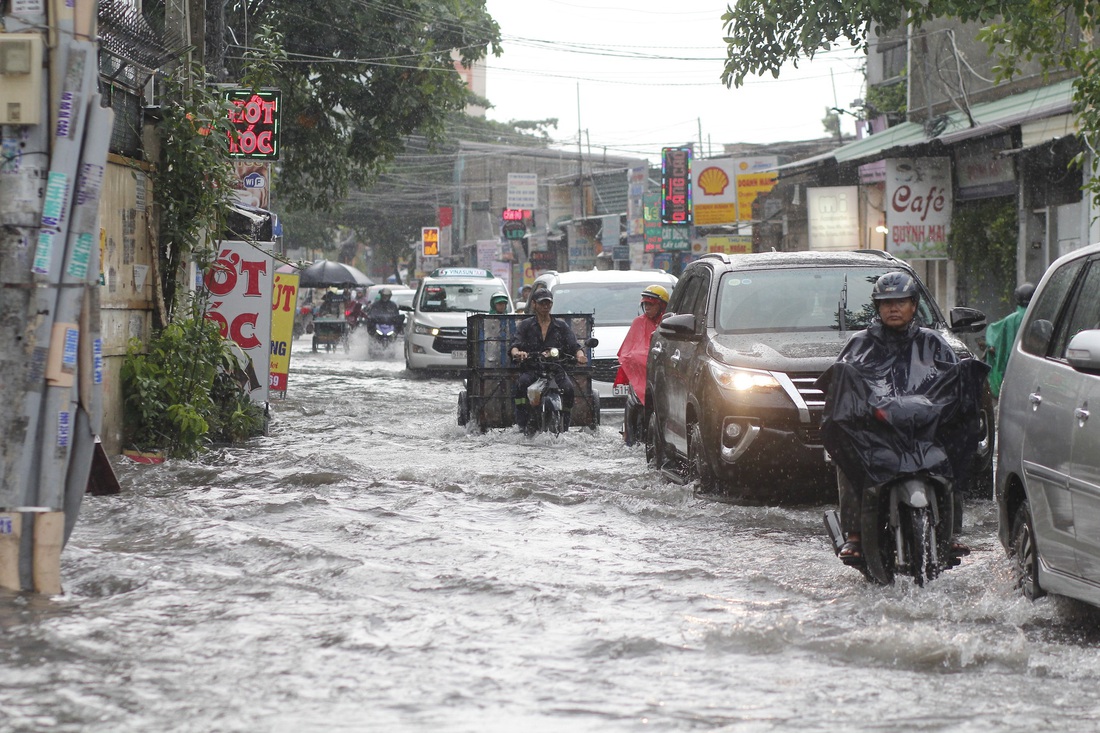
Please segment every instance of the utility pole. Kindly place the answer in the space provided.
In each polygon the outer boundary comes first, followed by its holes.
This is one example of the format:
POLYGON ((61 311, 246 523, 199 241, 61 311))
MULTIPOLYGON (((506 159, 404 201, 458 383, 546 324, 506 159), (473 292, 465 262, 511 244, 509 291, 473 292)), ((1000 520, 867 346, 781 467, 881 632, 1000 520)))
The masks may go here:
POLYGON ((85 304, 97 278, 98 208, 113 114, 100 106, 95 36, 96 0, 78 0, 65 4, 28 3, 12 5, 0 42, 7 45, 5 71, 0 77, 0 97, 25 99, 30 113, 11 120, 11 104, 3 110, 3 165, 0 169, 0 281, 3 303, 0 337, 6 339, 2 364, 6 378, 0 386, 0 396, 7 406, 0 429, 0 588, 60 594, 60 552, 75 520, 88 479, 100 415, 89 414, 102 406, 92 393, 101 389, 101 371, 79 355, 97 351, 89 342, 98 315, 88 313, 85 304))

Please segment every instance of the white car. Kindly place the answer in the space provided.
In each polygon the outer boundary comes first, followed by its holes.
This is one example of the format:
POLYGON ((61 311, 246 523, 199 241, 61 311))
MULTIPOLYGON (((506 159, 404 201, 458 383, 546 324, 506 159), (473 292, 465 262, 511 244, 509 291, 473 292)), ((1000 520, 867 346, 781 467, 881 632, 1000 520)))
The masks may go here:
POLYGON ((541 275, 534 281, 534 288, 547 287, 554 295, 553 314, 590 313, 594 315, 594 336, 600 342, 594 351, 592 365, 592 384, 600 396, 601 412, 623 411, 626 401, 626 391, 613 389, 613 383, 619 367, 618 352, 634 318, 641 314, 640 302, 642 290, 651 285, 661 285, 671 293, 678 278, 661 270, 593 270, 588 271, 548 272, 541 275))
POLYGON ((466 368, 467 330, 467 317, 472 314, 490 312, 490 298, 497 293, 507 294, 508 290, 504 282, 487 270, 469 267, 448 267, 435 270, 421 282, 414 299, 412 312, 405 329, 405 366, 411 371, 434 369, 457 370, 466 368))

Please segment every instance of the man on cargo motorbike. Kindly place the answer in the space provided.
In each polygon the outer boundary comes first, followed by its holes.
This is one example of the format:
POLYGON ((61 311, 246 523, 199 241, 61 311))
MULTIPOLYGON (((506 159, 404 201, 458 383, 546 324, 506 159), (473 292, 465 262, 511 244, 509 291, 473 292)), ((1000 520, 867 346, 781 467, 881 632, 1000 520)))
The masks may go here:
MULTIPOLYGON (((554 296, 549 289, 539 289, 531 296, 535 303, 535 315, 520 322, 509 350, 512 359, 520 364, 532 354, 545 354, 555 347, 560 355, 574 355, 577 363, 582 365, 587 363, 587 358, 572 328, 566 321, 551 317, 554 296)), ((516 379, 513 395, 515 402, 515 422, 522 431, 526 429, 529 416, 527 390, 538 377, 533 371, 526 371, 516 379)), ((569 428, 568 419, 575 397, 575 392, 571 379, 561 379, 558 386, 561 390, 563 423, 565 428, 569 428)))
MULTIPOLYGON (((916 320, 920 296, 919 285, 909 273, 898 271, 882 275, 873 286, 872 297, 877 316, 868 328, 852 335, 835 362, 816 383, 827 395, 822 420, 822 443, 838 467, 839 520, 844 542, 836 552, 846 564, 862 566, 864 561, 861 531, 865 492, 906 476, 926 476, 951 493, 951 485, 962 483, 980 434, 977 418, 982 381, 989 367, 971 358, 962 363, 950 345, 936 330, 921 327, 916 320)), ((950 553, 955 558, 970 553, 964 545, 950 542, 951 535, 961 521, 949 521, 944 529, 950 553)), ((961 516, 961 505, 952 495, 940 512, 961 516)))
POLYGON ((393 324, 399 333, 402 329, 403 317, 397 304, 392 301, 392 291, 388 288, 383 288, 379 294, 379 300, 369 305, 366 311, 365 319, 369 327, 376 323, 393 324))

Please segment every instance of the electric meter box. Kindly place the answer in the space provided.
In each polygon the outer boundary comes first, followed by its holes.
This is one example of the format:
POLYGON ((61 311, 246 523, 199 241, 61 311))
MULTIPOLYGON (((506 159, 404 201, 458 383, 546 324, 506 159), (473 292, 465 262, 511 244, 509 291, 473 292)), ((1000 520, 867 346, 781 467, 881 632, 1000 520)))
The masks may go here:
POLYGON ((43 39, 39 33, 0 33, 0 124, 11 125, 34 125, 42 123, 43 90, 43 39))

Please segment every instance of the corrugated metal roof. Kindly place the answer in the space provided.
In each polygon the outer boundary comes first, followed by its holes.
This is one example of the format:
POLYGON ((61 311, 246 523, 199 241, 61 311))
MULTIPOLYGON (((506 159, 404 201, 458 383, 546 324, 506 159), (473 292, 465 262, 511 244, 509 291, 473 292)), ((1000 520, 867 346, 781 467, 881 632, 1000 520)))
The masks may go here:
POLYGON ((970 138, 988 135, 1031 121, 1068 113, 1073 107, 1073 79, 1058 83, 991 102, 974 105, 970 108, 973 125, 962 111, 957 110, 946 115, 946 125, 938 136, 930 137, 922 124, 906 122, 823 154, 780 166, 780 170, 791 170, 832 159, 840 163, 852 162, 874 158, 884 151, 929 143, 937 139, 946 146, 970 138))

